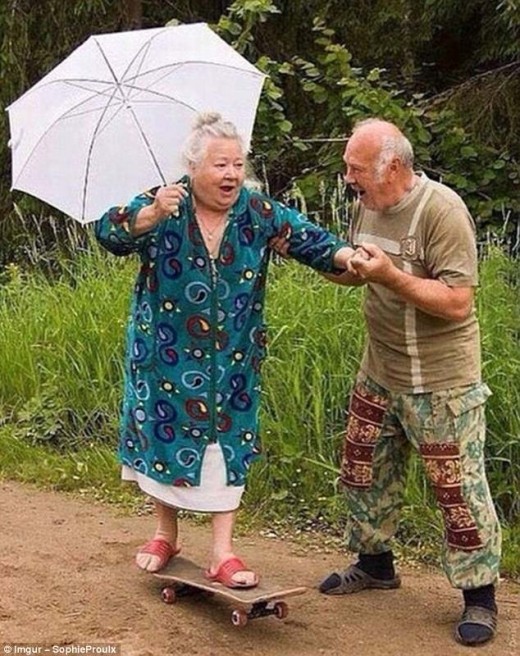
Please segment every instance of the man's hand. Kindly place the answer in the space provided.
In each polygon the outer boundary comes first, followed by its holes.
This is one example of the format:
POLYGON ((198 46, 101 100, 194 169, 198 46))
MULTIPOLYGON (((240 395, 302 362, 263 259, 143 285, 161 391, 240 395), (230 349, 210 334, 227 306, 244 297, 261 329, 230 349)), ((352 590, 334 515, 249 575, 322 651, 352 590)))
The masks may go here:
POLYGON ((349 261, 348 271, 356 274, 363 280, 370 282, 386 283, 391 279, 396 268, 389 257, 377 246, 369 243, 362 243, 349 261))
POLYGON ((285 236, 281 234, 277 234, 270 239, 268 243, 270 248, 283 258, 289 257, 288 253, 289 245, 289 241, 285 236))

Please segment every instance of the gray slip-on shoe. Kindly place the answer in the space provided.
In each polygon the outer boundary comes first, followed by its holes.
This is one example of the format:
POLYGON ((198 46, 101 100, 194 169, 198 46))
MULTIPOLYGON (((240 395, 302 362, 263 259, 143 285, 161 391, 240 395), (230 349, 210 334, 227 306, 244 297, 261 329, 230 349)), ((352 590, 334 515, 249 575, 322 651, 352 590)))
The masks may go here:
POLYGON ((345 570, 341 572, 334 572, 321 582, 318 590, 324 594, 333 595, 338 595, 354 593, 366 589, 395 589, 400 587, 401 581, 399 575, 395 575, 392 579, 382 579, 373 577, 365 572, 357 566, 352 564, 345 570))

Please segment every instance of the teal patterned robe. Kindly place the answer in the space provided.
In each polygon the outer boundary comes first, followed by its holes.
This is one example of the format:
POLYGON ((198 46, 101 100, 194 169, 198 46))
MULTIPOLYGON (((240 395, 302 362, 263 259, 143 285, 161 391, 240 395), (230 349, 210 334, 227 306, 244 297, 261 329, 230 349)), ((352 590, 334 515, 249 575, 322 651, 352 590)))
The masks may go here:
POLYGON ((116 255, 140 254, 141 267, 136 281, 127 333, 127 351, 119 452, 121 462, 161 483, 179 486, 196 486, 200 484, 201 463, 207 443, 219 441, 223 451, 229 485, 243 485, 250 465, 259 456, 258 416, 260 396, 260 370, 266 347, 266 327, 264 323, 265 282, 270 255, 268 240, 281 231, 289 240, 291 257, 324 273, 334 271, 333 256, 344 243, 310 222, 296 210, 278 203, 259 193, 242 189, 230 215, 222 240, 218 258, 211 260, 196 221, 190 196, 181 202, 179 215, 169 217, 147 233, 134 238, 128 231, 139 210, 153 201, 156 188, 138 196, 127 205, 110 209, 95 225, 96 237, 103 246, 116 255))

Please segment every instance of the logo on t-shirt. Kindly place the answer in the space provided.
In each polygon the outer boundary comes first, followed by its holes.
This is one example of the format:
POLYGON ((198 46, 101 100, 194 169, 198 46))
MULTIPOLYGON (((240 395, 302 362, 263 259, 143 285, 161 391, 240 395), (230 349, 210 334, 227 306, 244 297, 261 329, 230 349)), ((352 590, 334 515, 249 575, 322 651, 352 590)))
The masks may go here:
POLYGON ((419 258, 419 246, 417 238, 414 236, 408 236, 401 239, 400 244, 400 254, 404 260, 411 261, 415 260, 419 258))

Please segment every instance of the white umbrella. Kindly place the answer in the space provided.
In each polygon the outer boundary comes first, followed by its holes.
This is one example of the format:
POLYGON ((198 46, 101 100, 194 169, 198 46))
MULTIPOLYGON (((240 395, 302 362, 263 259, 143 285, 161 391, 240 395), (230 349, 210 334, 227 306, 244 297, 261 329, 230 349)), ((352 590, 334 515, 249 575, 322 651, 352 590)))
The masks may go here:
POLYGON ((92 36, 34 86, 8 107, 11 134, 12 162, 12 188, 24 191, 45 201, 83 223, 95 220, 111 205, 121 203, 148 187, 173 181, 182 173, 180 153, 197 112, 215 110, 234 123, 249 145, 259 98, 265 76, 203 23, 194 24, 92 36))

